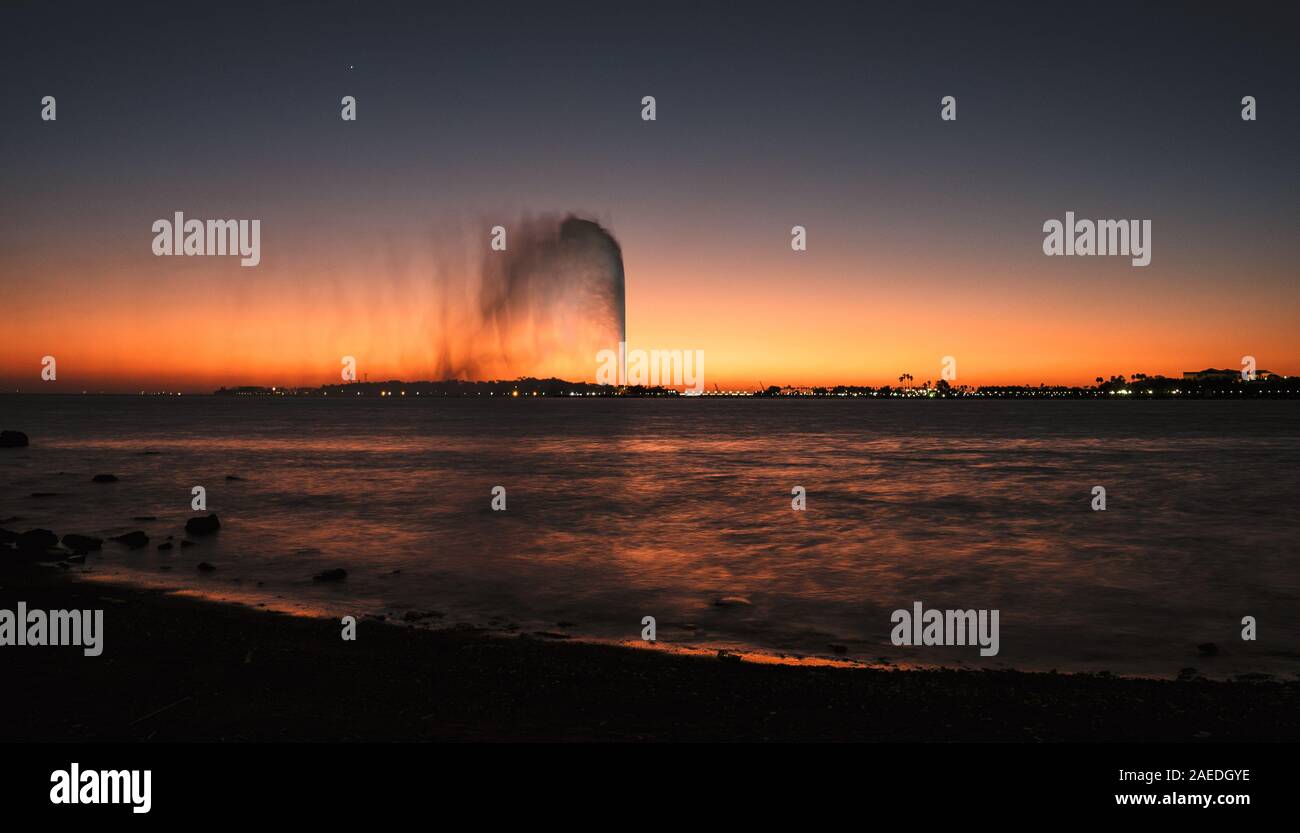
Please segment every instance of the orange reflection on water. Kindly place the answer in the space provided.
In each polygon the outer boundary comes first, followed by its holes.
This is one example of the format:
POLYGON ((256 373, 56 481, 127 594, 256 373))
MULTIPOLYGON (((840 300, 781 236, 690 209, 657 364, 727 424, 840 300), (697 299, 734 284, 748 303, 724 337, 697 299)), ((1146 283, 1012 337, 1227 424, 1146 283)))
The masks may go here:
POLYGON ((223 589, 176 588, 173 583, 136 574, 126 575, 104 571, 88 572, 77 573, 78 579, 104 585, 129 585, 134 589, 142 588, 161 591, 168 595, 208 602, 224 604, 232 603, 255 609, 304 618, 333 618, 341 614, 362 615, 357 611, 327 608, 309 600, 291 600, 280 598, 273 594, 241 589, 223 589))
POLYGON ((720 658, 724 655, 730 659, 764 665, 777 665, 872 669, 879 670, 910 670, 921 666, 905 663, 877 663, 816 656, 808 656, 713 648, 705 646, 684 646, 668 644, 661 641, 652 643, 641 640, 606 641, 602 640, 584 640, 601 644, 612 644, 624 647, 661 652, 676 655, 720 658))

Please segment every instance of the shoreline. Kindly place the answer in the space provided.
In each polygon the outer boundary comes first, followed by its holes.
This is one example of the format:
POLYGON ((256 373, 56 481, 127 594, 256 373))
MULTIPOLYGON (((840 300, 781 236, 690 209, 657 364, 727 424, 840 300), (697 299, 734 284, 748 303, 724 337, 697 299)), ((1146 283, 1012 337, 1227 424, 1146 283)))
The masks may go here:
POLYGON ((786 741, 1142 741, 1195 742, 1300 740, 1300 681, 1176 681, 1083 674, 937 669, 884 670, 807 664, 782 665, 588 642, 502 635, 471 628, 426 630, 361 618, 355 642, 344 641, 337 621, 289 615, 117 584, 81 581, 66 572, 5 559, 0 564, 0 609, 13 610, 19 600, 36 609, 104 609, 103 656, 86 658, 79 647, 0 647, 6 672, 22 684, 5 686, 3 733, 9 741, 786 741))
POLYGON ((661 638, 653 644, 634 638, 609 636, 580 630, 574 623, 529 620, 526 626, 512 618, 460 615, 444 603, 435 611, 423 607, 343 608, 327 613, 328 607, 307 596, 285 596, 283 588, 246 590, 204 591, 160 578, 152 581, 146 574, 105 571, 102 564, 74 563, 50 559, 35 564, 60 571, 68 581, 96 586, 109 593, 117 588, 152 597, 168 597, 221 607, 230 606, 283 617, 333 623, 348 614, 359 623, 381 624, 398 630, 475 632, 486 638, 532 638, 540 641, 608 647, 685 657, 723 658, 756 664, 892 671, 980 671, 1092 677, 1144 681, 1183 681, 1194 679, 1216 682, 1300 682, 1300 671, 1293 675, 1254 669, 1227 671, 1187 665, 1164 673, 1117 669, 1114 663, 1100 663, 1098 668, 1078 667, 1056 662, 1033 665, 998 663, 925 661, 906 656, 848 656, 835 651, 829 642, 823 651, 773 648, 754 643, 733 641, 684 641, 661 638))

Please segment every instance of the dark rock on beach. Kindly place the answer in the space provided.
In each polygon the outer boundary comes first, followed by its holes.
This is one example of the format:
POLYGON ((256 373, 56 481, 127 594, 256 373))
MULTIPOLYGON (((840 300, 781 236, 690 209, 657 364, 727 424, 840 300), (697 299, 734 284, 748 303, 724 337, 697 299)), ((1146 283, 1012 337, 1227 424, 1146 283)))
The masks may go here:
POLYGON ((57 545, 59 540, 57 535, 49 530, 41 529, 32 529, 18 535, 14 542, 20 552, 31 555, 43 554, 48 549, 57 545))
POLYGON ((92 551, 98 551, 102 549, 103 540, 97 537, 74 534, 65 534, 62 539, 62 545, 75 553, 83 554, 92 551))
POLYGON ((347 574, 346 570, 341 568, 335 568, 326 570, 313 576, 313 581, 318 582, 325 582, 340 581, 346 578, 347 574))
POLYGON ((97 474, 92 477, 92 482, 97 483, 111 483, 118 482, 117 476, 107 473, 100 473, 102 474, 97 474))
POLYGON ((216 568, 215 566, 207 562, 201 562, 197 565, 197 569, 202 572, 213 572, 216 568))
POLYGON ((131 549, 139 549, 147 546, 149 542, 149 537, 142 531, 136 530, 118 536, 114 536, 109 539, 122 544, 131 549))
POLYGON ((169 542, 165 542, 156 547, 160 551, 167 551, 173 549, 173 544, 169 542))
POLYGON ((29 439, 27 435, 20 431, 4 430, 0 432, 0 448, 10 448, 25 447, 29 445, 29 439))
POLYGON ((201 517, 193 517, 187 520, 185 528, 188 534, 201 535, 210 534, 216 532, 220 527, 220 523, 217 515, 214 513, 201 517))

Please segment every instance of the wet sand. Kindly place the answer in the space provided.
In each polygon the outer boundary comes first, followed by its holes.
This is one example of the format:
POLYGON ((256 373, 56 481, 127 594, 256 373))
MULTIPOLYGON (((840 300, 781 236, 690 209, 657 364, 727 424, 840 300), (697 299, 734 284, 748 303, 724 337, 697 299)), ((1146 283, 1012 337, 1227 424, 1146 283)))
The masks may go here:
POLYGON ((0 554, 0 608, 105 609, 104 652, 87 658, 78 647, 0 647, 5 684, 0 691, 0 736, 9 741, 874 741, 1294 741, 1300 738, 1300 684, 1296 682, 1167 681, 1000 671, 890 670, 773 665, 467 630, 424 630, 362 619, 355 643, 341 640, 339 622, 291 616, 123 586, 81 581, 61 570, 24 564, 7 551, 0 554))

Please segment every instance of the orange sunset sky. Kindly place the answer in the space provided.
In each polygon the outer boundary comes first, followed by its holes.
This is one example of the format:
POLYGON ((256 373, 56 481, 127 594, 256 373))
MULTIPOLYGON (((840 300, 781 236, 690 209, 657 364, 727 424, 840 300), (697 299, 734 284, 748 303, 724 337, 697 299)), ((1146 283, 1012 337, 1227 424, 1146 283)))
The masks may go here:
MULTIPOLYGON (((1000 258, 877 247, 810 226, 810 251, 792 253, 780 228, 772 224, 766 246, 678 236, 675 244, 633 231, 622 236, 627 282, 627 329, 630 349, 703 349, 707 384, 747 388, 763 384, 884 384, 909 371, 917 380, 938 379, 941 357, 956 357, 959 383, 1089 383, 1096 375, 1142 372, 1171 375, 1208 366, 1236 366, 1243 354, 1256 356, 1260 368, 1287 373, 1296 371, 1296 297, 1253 298, 1245 280, 1223 287, 1231 263, 1182 264, 1158 247, 1152 266, 1138 270, 1116 261, 1044 259, 1028 234, 1025 254, 1000 258)), ((476 292, 475 281, 441 273, 432 251, 415 251, 396 258, 380 251, 296 257, 278 251, 275 235, 263 230, 263 265, 245 270, 231 258, 123 257, 119 266, 93 255, 33 253, 6 278, 12 321, 0 334, 0 374, 9 390, 210 390, 223 384, 303 385, 338 382, 340 357, 351 354, 371 380, 432 378, 446 352, 472 352, 474 339, 496 340, 469 322, 476 292), (58 382, 39 382, 40 360, 47 354, 58 359, 58 382)), ((569 333, 522 333, 509 358, 488 347, 481 375, 505 378, 528 374, 593 381, 597 364, 593 351, 566 342, 569 333), (534 342, 548 345, 536 356, 526 348, 534 342)))
POLYGON ((1068 38, 1033 22, 1036 9, 974 11, 924 21, 881 8, 874 26, 843 25, 832 12, 765 23, 702 9, 693 26, 672 25, 648 11, 560 20, 537 8, 501 18, 488 10, 440 10, 438 20, 355 19, 344 28, 308 27, 292 12, 268 9, 256 39, 232 31, 219 18, 185 25, 150 19, 150 35, 119 24, 120 43, 96 36, 121 10, 73 19, 57 40, 21 39, 0 58, 7 111, 0 143, 0 387, 12 391, 209 391, 221 385, 313 385, 339 381, 340 358, 353 355, 369 380, 437 378, 447 367, 488 377, 548 376, 593 381, 597 367, 591 326, 566 316, 485 329, 478 280, 494 224, 515 230, 525 217, 575 215, 600 222, 621 245, 626 279, 626 333, 630 349, 704 350, 706 385, 895 384, 900 372, 937 381, 943 356, 956 358, 958 384, 1090 384, 1095 377, 1238 366, 1247 354, 1273 373, 1300 374, 1300 283, 1293 245, 1300 216, 1300 113, 1293 101, 1292 45, 1281 31, 1213 62, 1171 15, 1149 22, 1164 34, 1158 62, 1144 33, 1082 19, 1068 38), (192 219, 260 219, 262 263, 247 269, 230 257, 154 257, 152 223, 180 211, 192 219), (1151 220, 1151 265, 1137 268, 1125 257, 1045 257, 1042 224, 1070 211, 1080 218, 1151 220), (1240 118, 1243 90, 1259 98, 1259 120, 1240 118), (58 120, 42 121, 40 99, 57 94, 58 120), (807 252, 790 250, 793 225, 807 227, 807 252), (940 119, 940 97, 954 94, 958 120, 940 119), (41 359, 56 357, 58 381, 41 382, 41 359), (340 118, 341 95, 357 98, 357 120, 340 118), (643 119, 643 95, 657 97, 656 120, 643 119))

